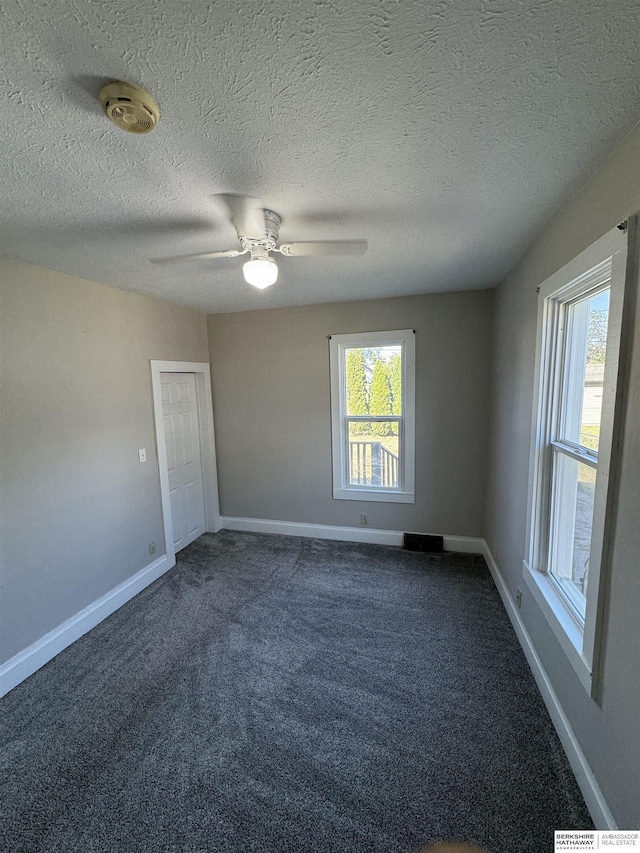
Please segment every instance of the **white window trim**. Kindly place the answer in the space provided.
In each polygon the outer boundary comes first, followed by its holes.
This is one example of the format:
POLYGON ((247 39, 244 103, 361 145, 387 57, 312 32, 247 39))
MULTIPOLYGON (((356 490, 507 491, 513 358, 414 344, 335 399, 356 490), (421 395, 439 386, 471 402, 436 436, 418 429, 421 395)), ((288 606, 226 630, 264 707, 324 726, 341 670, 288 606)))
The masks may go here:
MULTIPOLYGON (((334 335, 330 336, 330 355, 333 494, 334 499, 405 503, 415 503, 415 334, 413 329, 334 335), (347 348, 360 347, 402 345, 402 376, 403 398, 402 416, 382 416, 379 420, 399 420, 401 438, 400 445, 403 449, 399 463, 399 487, 395 489, 386 489, 349 484, 347 473, 347 439, 345 425, 346 390, 344 381, 345 371, 345 352, 347 348)), ((366 420, 376 420, 376 416, 366 416, 366 420)))
MULTIPOLYGON (((612 482, 616 473, 617 436, 621 419, 622 391, 625 385, 626 339, 623 317, 627 274, 627 233, 616 227, 541 284, 538 310, 535 388, 530 461, 527 559, 523 561, 524 579, 584 687, 594 697, 598 695, 603 641, 603 621, 609 581, 609 554, 614 502, 612 482), (546 574, 547 535, 549 514, 550 442, 555 430, 556 396, 560 393, 561 381, 552 382, 561 354, 557 341, 551 339, 563 303, 606 280, 608 275, 611 288, 603 396, 603 402, 590 562, 584 628, 577 620, 546 574)), ((636 217, 628 221, 628 234, 636 235, 636 217)))

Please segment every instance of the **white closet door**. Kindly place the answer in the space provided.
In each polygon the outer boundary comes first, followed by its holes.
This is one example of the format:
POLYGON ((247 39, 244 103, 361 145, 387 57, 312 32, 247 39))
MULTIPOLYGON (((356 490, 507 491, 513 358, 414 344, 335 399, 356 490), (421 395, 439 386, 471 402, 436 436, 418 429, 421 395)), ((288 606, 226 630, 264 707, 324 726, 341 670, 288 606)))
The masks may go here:
POLYGON ((190 373, 162 373, 161 378, 162 396, 172 520, 175 552, 181 550, 205 531, 205 516, 200 435, 196 390, 195 375, 190 373))

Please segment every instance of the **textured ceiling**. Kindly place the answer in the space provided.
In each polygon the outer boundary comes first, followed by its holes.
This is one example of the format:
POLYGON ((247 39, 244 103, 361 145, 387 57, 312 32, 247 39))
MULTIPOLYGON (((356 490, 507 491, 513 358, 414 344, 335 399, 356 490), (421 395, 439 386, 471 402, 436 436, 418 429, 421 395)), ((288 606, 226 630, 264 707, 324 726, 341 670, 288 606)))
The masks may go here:
POLYGON ((206 311, 226 311, 493 286, 505 275, 584 178, 640 116, 638 0, 376 0, 219 0, 215 3, 157 0, 3 0, 0 9, 1 253, 125 289, 136 290, 206 311), (256 195, 283 217, 282 240, 367 238, 370 250, 363 258, 282 258, 278 284, 261 293, 243 282, 242 259, 198 261, 167 267, 152 265, 150 258, 236 247, 235 233, 216 194, 226 192, 256 195), (159 127, 145 137, 124 133, 106 120, 96 99, 99 88, 113 78, 144 85, 160 104, 159 127))

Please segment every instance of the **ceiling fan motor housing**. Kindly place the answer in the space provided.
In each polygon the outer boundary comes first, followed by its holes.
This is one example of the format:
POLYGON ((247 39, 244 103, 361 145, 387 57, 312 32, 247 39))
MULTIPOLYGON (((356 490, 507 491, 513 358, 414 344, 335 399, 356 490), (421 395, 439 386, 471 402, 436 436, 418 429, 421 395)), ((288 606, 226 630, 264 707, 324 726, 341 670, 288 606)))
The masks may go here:
POLYGON ((265 220, 266 240, 269 248, 274 248, 277 244, 279 237, 279 232, 281 221, 280 216, 273 211, 264 209, 265 220))
POLYGON ((279 237, 279 232, 281 220, 280 216, 276 213, 270 210, 265 209, 261 212, 264 214, 264 228, 263 235, 257 237, 253 237, 239 233, 239 238, 243 248, 252 250, 256 247, 263 247, 268 250, 272 250, 276 247, 279 237))
POLYGON ((140 134, 147 133, 153 130, 159 119, 159 109, 157 103, 145 90, 122 81, 112 81, 100 91, 99 98, 106 115, 112 121, 120 128, 128 132, 140 134))

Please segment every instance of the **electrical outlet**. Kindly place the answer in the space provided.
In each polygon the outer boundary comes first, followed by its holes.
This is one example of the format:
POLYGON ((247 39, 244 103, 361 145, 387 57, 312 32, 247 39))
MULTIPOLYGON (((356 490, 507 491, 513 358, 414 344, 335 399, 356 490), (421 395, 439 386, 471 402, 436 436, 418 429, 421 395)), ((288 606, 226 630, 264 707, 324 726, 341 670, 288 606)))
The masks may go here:
POLYGON ((522 597, 522 590, 519 588, 517 588, 516 593, 515 600, 517 608, 520 609, 521 605, 522 597))
POLYGON ((368 516, 365 514, 361 514, 361 525, 368 525, 368 516))
POLYGON ((149 554, 151 555, 155 554, 156 548, 155 542, 151 542, 149 545, 149 554))

